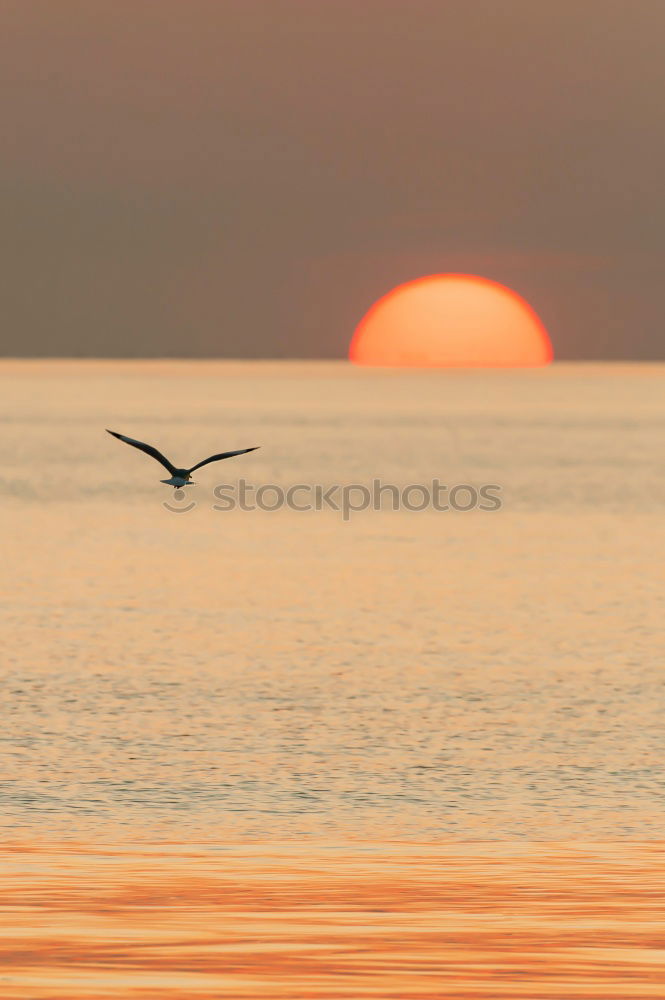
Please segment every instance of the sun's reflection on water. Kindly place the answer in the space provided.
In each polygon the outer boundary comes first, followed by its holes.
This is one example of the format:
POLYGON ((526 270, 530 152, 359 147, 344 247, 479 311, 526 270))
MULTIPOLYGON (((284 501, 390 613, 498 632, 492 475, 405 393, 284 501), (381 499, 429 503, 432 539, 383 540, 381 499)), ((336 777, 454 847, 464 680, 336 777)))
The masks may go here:
POLYGON ((256 1000, 291 998, 465 998, 622 998, 662 997, 665 984, 662 914, 665 846, 658 844, 552 845, 497 845, 313 846, 306 850, 289 845, 221 849, 171 845, 133 849, 86 846, 15 845, 3 851, 0 903, 0 987, 6 1000, 97 1000, 103 998, 209 998, 222 996, 256 1000))

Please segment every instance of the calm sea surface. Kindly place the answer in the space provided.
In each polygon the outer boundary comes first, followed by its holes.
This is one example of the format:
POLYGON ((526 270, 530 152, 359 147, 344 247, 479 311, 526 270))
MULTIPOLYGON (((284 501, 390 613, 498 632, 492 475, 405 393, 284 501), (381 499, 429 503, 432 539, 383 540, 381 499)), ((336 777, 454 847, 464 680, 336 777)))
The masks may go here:
POLYGON ((0 491, 3 519, 0 823, 5 847, 0 857, 0 996, 4 999, 248 997, 256 998, 661 997, 665 994, 662 839, 665 828, 665 571, 665 365, 562 365, 522 372, 403 372, 354 369, 343 363, 19 362, 0 362, 0 491), (364 511, 359 513, 219 510, 213 489, 241 478, 254 485, 432 484, 500 486, 499 511, 364 511), (151 442, 183 466, 220 450, 260 445, 260 451, 199 470, 184 502, 174 500, 161 465, 104 434, 105 427, 151 442))

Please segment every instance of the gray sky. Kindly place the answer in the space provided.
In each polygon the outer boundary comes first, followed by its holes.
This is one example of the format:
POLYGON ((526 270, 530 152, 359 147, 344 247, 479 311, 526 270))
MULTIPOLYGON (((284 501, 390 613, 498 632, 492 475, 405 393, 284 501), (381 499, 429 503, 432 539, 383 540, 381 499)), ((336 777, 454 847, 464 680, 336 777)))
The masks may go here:
POLYGON ((665 305, 661 273, 665 259, 665 131, 663 125, 665 2, 649 0, 218 0, 0 0, 0 188, 2 199, 2 353, 11 355, 174 356, 343 356, 354 327, 372 302, 396 284, 419 275, 449 270, 477 273, 505 282, 526 297, 544 320, 559 358, 665 358, 665 305))

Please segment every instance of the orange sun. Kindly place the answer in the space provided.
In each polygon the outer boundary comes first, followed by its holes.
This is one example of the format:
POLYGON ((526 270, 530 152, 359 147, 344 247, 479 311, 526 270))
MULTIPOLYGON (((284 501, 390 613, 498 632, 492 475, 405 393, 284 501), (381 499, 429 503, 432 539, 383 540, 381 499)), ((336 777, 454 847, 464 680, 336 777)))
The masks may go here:
POLYGON ((458 366, 524 366, 543 365, 552 361, 553 351, 547 332, 535 312, 519 295, 503 285, 482 277, 460 274, 440 274, 420 278, 397 287, 375 303, 359 324, 350 343, 349 358, 357 364, 387 366, 449 367, 458 366))

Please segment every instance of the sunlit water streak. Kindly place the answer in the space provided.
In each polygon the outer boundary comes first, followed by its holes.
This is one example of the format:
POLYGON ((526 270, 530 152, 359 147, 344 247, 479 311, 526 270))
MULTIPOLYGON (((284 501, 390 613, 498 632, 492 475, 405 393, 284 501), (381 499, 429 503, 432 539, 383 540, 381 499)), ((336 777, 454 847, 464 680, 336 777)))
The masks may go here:
POLYGON ((366 998, 429 1000, 436 998, 570 998, 662 998, 665 981, 662 904, 665 881, 665 849, 661 844, 601 845, 450 845, 446 848, 393 845, 306 849, 301 845, 266 845, 253 849, 166 846, 138 851, 73 846, 66 851, 45 847, 4 851, 0 897, 0 987, 4 1000, 100 1000, 105 997, 181 1000, 218 997, 259 1000, 366 998))

